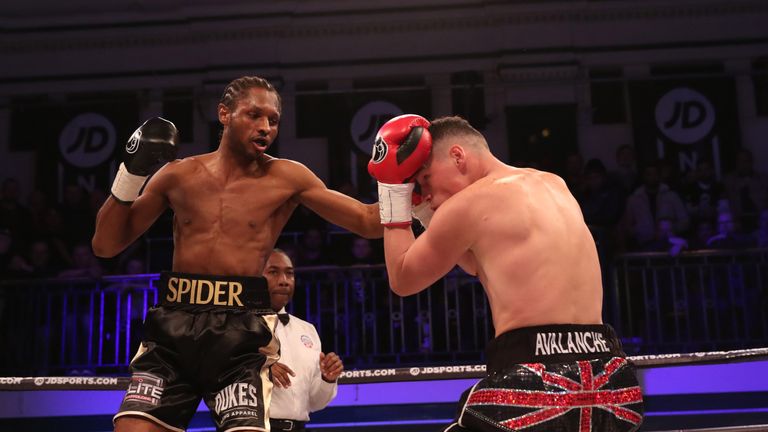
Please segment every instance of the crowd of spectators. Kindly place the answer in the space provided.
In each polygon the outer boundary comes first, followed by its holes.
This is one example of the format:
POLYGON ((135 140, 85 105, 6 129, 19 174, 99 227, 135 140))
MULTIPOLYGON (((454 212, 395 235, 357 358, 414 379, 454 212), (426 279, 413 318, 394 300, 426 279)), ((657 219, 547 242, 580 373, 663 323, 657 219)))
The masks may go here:
POLYGON ((131 257, 127 255, 120 261, 110 262, 97 259, 91 250, 90 239, 93 232, 96 212, 106 198, 106 193, 98 190, 89 193, 79 186, 67 185, 63 188, 62 197, 59 203, 40 191, 34 191, 24 204, 20 196, 20 185, 15 178, 5 178, 0 189, 0 274, 4 279, 32 277, 40 278, 57 277, 98 277, 110 271, 121 272, 115 267, 131 257))
MULTIPOLYGON (((22 200, 18 181, 13 178, 5 178, 0 189, 0 279, 42 278, 97 278, 103 275, 155 273, 168 268, 172 252, 172 211, 166 211, 144 237, 152 241, 138 241, 121 254, 112 259, 96 258, 89 243, 93 234, 96 214, 107 197, 106 191, 98 190, 89 192, 77 185, 66 185, 63 189, 60 203, 40 191, 33 191, 27 200, 22 200)), ((383 248, 380 240, 363 239, 327 222, 304 207, 299 207, 287 225, 278 245, 285 249, 298 266, 374 264, 383 263, 383 248)), ((357 195, 353 188, 348 185, 341 188, 348 194, 357 195)), ((374 202, 375 198, 367 197, 366 202, 374 202)))
POLYGON ((663 160, 636 169, 632 147, 624 146, 617 151, 618 171, 608 172, 601 160, 593 159, 584 164, 583 175, 569 185, 582 208, 586 220, 597 240, 612 245, 612 253, 639 251, 666 251, 675 256, 685 250, 720 249, 741 249, 757 247, 768 247, 766 240, 768 233, 768 178, 754 169, 752 154, 747 150, 739 150, 736 168, 718 179, 711 160, 702 159, 697 162, 695 169, 680 173, 663 160))
MULTIPOLYGON (((746 148, 739 151, 735 168, 718 178, 712 161, 701 158, 690 172, 680 172, 664 161, 638 166, 632 146, 622 146, 616 152, 615 169, 609 171, 600 159, 583 160, 579 154, 569 155, 559 173, 581 206, 586 222, 591 229, 604 263, 618 253, 631 252, 663 251, 676 255, 684 251, 707 249, 740 249, 754 247, 768 247, 768 176, 755 170, 752 154, 746 148)), ((20 196, 20 186, 15 178, 5 178, 0 191, 0 275, 5 279, 32 277, 96 277, 109 274, 133 274, 159 271, 168 266, 171 250, 154 251, 151 256, 165 258, 159 263, 148 258, 147 244, 158 245, 140 241, 114 259, 101 259, 94 256, 90 247, 96 213, 108 195, 102 190, 87 191, 76 185, 64 185, 60 201, 35 190, 24 203, 20 196)), ((298 266, 378 264, 383 262, 381 240, 362 239, 328 223, 307 209, 299 206, 286 226, 278 246, 286 251, 298 266)), ((172 216, 170 210, 146 235, 150 237, 171 239, 172 216)), ((374 193, 362 193, 350 183, 336 188, 365 202, 375 202, 374 193)), ((517 162, 516 166, 530 166, 549 170, 533 162, 517 162)))

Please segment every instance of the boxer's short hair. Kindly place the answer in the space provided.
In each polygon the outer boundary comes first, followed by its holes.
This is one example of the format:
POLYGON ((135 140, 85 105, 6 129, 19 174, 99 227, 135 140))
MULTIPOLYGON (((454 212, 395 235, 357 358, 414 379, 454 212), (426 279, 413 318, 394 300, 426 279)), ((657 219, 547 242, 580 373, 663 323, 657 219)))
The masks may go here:
POLYGON ((276 95, 278 103, 277 107, 279 112, 282 112, 280 95, 275 87, 270 82, 263 78, 256 76, 244 76, 231 81, 226 87, 219 102, 231 110, 235 108, 236 103, 248 89, 256 87, 257 88, 262 88, 272 92, 276 95))
POLYGON ((484 136, 480 132, 470 125, 468 121, 461 117, 457 116, 448 116, 435 119, 431 123, 429 129, 432 138, 433 144, 439 142, 446 137, 463 136, 474 138, 469 142, 475 142, 486 149, 489 148, 484 136))

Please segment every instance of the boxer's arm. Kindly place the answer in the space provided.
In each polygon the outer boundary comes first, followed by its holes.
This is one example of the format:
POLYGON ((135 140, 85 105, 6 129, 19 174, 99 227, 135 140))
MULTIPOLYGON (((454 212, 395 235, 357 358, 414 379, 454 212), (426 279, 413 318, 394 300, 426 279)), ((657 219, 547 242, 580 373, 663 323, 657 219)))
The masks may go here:
POLYGON ((417 293, 426 288, 450 271, 469 251, 475 234, 474 229, 469 223, 477 209, 462 199, 453 199, 445 202, 435 214, 431 221, 428 229, 415 240, 411 227, 394 227, 385 229, 384 238, 385 258, 391 290, 399 295, 405 296, 417 293))
POLYGON ((468 251, 462 255, 457 264, 468 274, 473 276, 477 276, 478 272, 477 271, 477 263, 472 251, 468 251))
POLYGON ((383 228, 380 223, 378 204, 365 204, 353 198, 336 191, 327 188, 325 184, 313 173, 306 167, 294 161, 290 176, 297 183, 299 191, 296 196, 299 203, 303 204, 328 221, 344 228, 364 238, 381 238, 383 234, 383 228))
POLYGON ((111 194, 97 214, 96 227, 92 241, 92 245, 95 255, 102 257, 113 257, 122 251, 148 229, 168 205, 166 192, 169 186, 169 176, 173 169, 156 169, 176 159, 178 139, 178 130, 172 122, 159 117, 154 117, 147 120, 135 130, 128 140, 125 147, 124 162, 120 164, 111 188, 111 194), (151 177, 149 184, 146 180, 151 177))
POLYGON ((117 255, 130 245, 152 225, 168 206, 168 202, 165 191, 170 181, 172 167, 176 164, 172 163, 163 168, 150 178, 143 192, 136 200, 129 204, 119 202, 114 196, 110 195, 97 213, 95 231, 92 240, 92 247, 96 256, 107 258, 117 255))
MULTIPOLYGON (((433 215, 434 215, 434 211, 430 209, 428 202, 422 200, 421 195, 414 192, 414 205, 412 209, 413 217, 418 220, 425 229, 427 229, 433 215)), ((474 276, 477 276, 477 265, 476 260, 471 251, 467 251, 458 261, 458 265, 467 273, 474 276)))

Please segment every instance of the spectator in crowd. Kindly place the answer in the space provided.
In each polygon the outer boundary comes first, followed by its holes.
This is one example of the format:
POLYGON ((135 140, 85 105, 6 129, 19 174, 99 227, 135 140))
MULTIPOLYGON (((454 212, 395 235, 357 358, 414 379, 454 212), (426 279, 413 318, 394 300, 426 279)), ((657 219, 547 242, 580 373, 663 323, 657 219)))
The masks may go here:
POLYGON ((138 257, 134 256, 128 258, 124 261, 123 268, 121 274, 128 275, 132 275, 143 274, 147 273, 146 264, 144 260, 138 257))
POLYGON ((63 200, 60 206, 60 213, 63 224, 67 227, 63 234, 67 245, 71 248, 81 242, 89 240, 93 234, 95 220, 90 205, 89 199, 84 189, 78 185, 74 184, 67 184, 64 188, 63 200))
POLYGON ((623 213, 625 204, 620 185, 609 181, 606 168, 600 159, 591 159, 585 164, 584 173, 584 185, 583 192, 577 196, 586 223, 591 227, 611 228, 619 222, 623 213))
POLYGON ((4 180, 0 189, 0 225, 8 229, 17 241, 23 242, 30 238, 32 234, 31 215, 28 209, 19 201, 20 189, 18 181, 14 178, 9 177, 4 180))
POLYGON ((733 212, 745 229, 750 230, 756 228, 756 219, 759 211, 768 207, 768 181, 765 175, 756 171, 753 166, 753 155, 748 149, 741 149, 737 156, 737 163, 735 171, 727 174, 724 178, 724 183, 726 194, 733 212))
MULTIPOLYGON (((52 249, 53 261, 64 264, 72 264, 72 259, 66 237, 66 233, 68 228, 65 224, 59 210, 53 207, 51 207, 46 210, 44 217, 43 224, 37 232, 39 237, 45 239, 52 249)), ((82 238, 81 242, 86 240, 82 238)))
MULTIPOLYGON (((605 166, 600 159, 591 159, 585 164, 584 173, 584 188, 582 193, 576 197, 582 211, 584 219, 590 230, 597 246, 604 286, 609 286, 613 271, 612 264, 617 247, 616 240, 616 229, 623 213, 625 204, 625 195, 621 185, 617 182, 609 180, 605 166)), ((605 301, 611 301, 611 292, 606 292, 605 301)))
POLYGON ((270 255, 264 268, 264 276, 267 280, 273 310, 278 312, 279 321, 275 330, 275 335, 280 342, 280 360, 271 366, 272 378, 274 385, 270 406, 270 425, 272 431, 305 431, 304 425, 309 419, 309 413, 319 410, 327 406, 337 393, 337 380, 343 370, 343 362, 334 352, 323 354, 320 339, 315 326, 286 312, 285 306, 291 301, 295 288, 294 266, 288 256, 279 249, 275 249, 270 255))
POLYGON ((572 153, 566 157, 564 173, 562 177, 570 191, 574 196, 578 196, 583 191, 584 183, 584 178, 583 174, 584 164, 582 156, 578 153, 572 153))
POLYGON ((758 228, 753 234, 757 247, 762 248, 768 248, 768 209, 765 209, 760 212, 758 223, 758 228))
POLYGON ((661 183, 665 184, 672 190, 679 194, 682 182, 681 180, 680 171, 669 159, 659 159, 656 163, 661 183))
POLYGON ((641 249, 645 251, 662 251, 667 252, 672 256, 677 256, 684 250, 688 248, 688 243, 684 238, 677 236, 674 230, 674 223, 670 219, 658 219, 654 239, 641 246, 641 249))
POLYGON ((297 265, 304 267, 307 266, 313 266, 331 264, 326 249, 326 245, 324 239, 324 233, 318 228, 309 228, 304 233, 301 239, 301 246, 298 251, 297 265))
POLYGON ((287 240, 283 240, 278 243, 276 248, 279 249, 288 256, 291 262, 299 262, 299 246, 297 243, 287 240))
POLYGON ((377 259, 373 249, 371 240, 357 236, 352 238, 352 241, 350 252, 352 259, 352 264, 374 264, 381 261, 377 259))
POLYGON ((698 161, 695 171, 691 173, 692 177, 690 182, 683 185, 681 193, 683 198, 689 215, 694 223, 700 220, 710 220, 715 217, 719 209, 723 209, 727 204, 723 185, 715 178, 715 174, 711 162, 705 158, 698 161))
POLYGON ((683 233, 689 228, 689 218, 681 197, 667 185, 661 182, 659 167, 655 165, 649 165, 643 169, 643 184, 634 191, 628 199, 624 217, 624 223, 636 248, 654 239, 659 220, 666 219, 672 222, 675 233, 683 233))
POLYGON ((717 233, 707 241, 707 247, 715 249, 741 249, 755 246, 755 242, 753 237, 749 235, 745 235, 740 229, 739 224, 731 211, 725 211, 718 214, 717 223, 717 233))
POLYGON ((49 197, 42 191, 35 189, 29 194, 27 202, 28 204, 28 209, 30 213, 30 221, 32 229, 36 234, 42 231, 45 224, 45 219, 49 209, 50 209, 49 197))
POLYGON ((13 256, 12 245, 13 247, 13 239, 10 231, 6 228, 0 228, 0 277, 4 278, 10 275, 9 265, 13 256))
POLYGON ((689 246, 689 250, 699 250, 708 248, 707 241, 716 234, 712 220, 714 219, 702 219, 695 223, 693 233, 688 242, 689 246))
POLYGON ((639 185, 638 171, 636 161, 635 151, 633 147, 629 145, 622 145, 617 148, 615 156, 617 167, 611 174, 612 179, 617 181, 627 195, 636 189, 639 185))
POLYGON ((78 277, 99 278, 104 274, 104 270, 97 258, 93 253, 91 246, 87 243, 77 243, 72 249, 71 257, 73 262, 72 266, 60 272, 58 277, 64 277, 73 278, 78 277))
POLYGON ((16 255, 12 258, 9 269, 17 275, 23 277, 28 277, 45 278, 55 276, 58 272, 59 268, 59 264, 52 259, 50 245, 46 240, 39 239, 31 242, 28 246, 25 256, 16 255))
POLYGON ((352 234, 349 238, 348 246, 340 258, 339 263, 341 265, 368 265, 384 262, 378 255, 375 250, 373 241, 352 234))

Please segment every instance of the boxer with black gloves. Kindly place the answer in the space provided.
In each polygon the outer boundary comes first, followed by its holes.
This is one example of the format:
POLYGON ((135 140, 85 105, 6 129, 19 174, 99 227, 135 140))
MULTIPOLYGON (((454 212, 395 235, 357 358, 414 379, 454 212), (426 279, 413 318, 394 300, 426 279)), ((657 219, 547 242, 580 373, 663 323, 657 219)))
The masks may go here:
POLYGON ((241 77, 228 84, 218 106, 218 118, 224 128, 217 151, 174 161, 178 133, 170 122, 158 118, 149 120, 137 130, 126 145, 126 157, 112 186, 112 195, 100 209, 92 244, 97 256, 114 257, 144 233, 166 208, 174 210, 173 272, 161 273, 159 304, 149 310, 145 322, 145 339, 131 364, 132 380, 115 420, 115 431, 184 431, 202 399, 206 402, 219 431, 269 431, 269 406, 272 388, 268 367, 277 360, 278 343, 273 334, 277 320, 262 271, 280 233, 294 209, 302 203, 329 221, 366 238, 376 238, 382 235, 377 205, 367 205, 325 187, 322 181, 302 164, 269 156, 265 152, 277 136, 281 113, 280 97, 270 82, 258 77, 241 77), (147 182, 155 166, 165 163, 147 182))
POLYGON ((383 125, 378 136, 390 137, 382 158, 380 146, 375 149, 368 171, 380 182, 380 207, 397 209, 382 214, 386 266, 392 291, 402 296, 415 294, 431 285, 458 264, 470 274, 477 275, 487 294, 496 335, 487 348, 487 376, 463 394, 456 420, 445 432, 474 431, 488 432, 518 430, 534 432, 595 430, 611 432, 638 430, 643 417, 642 394, 632 365, 628 361, 612 328, 602 323, 602 279, 595 245, 577 203, 561 178, 550 173, 508 166, 492 155, 484 136, 459 116, 433 120, 418 141, 412 135, 426 120, 405 126, 398 117, 383 125), (412 186, 397 184, 415 179, 433 214, 430 220, 420 217, 427 230, 416 239, 410 227, 412 186), (401 154, 428 155, 425 165, 416 172, 409 170, 423 162, 421 156, 406 168, 397 157, 401 154))
POLYGON ((176 159, 178 140, 178 130, 172 122, 159 117, 155 117, 147 120, 131 135, 125 147, 125 161, 120 165, 111 189, 111 195, 121 203, 129 204, 136 200, 148 177, 162 165, 176 159))

